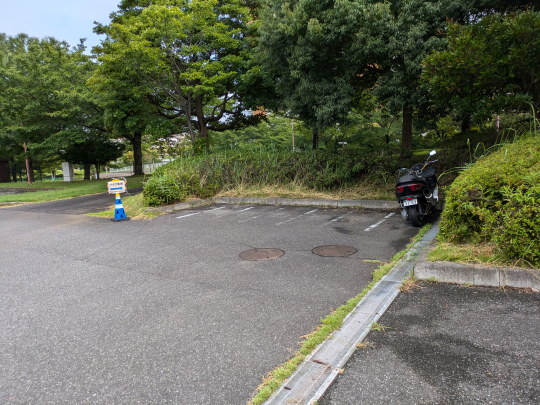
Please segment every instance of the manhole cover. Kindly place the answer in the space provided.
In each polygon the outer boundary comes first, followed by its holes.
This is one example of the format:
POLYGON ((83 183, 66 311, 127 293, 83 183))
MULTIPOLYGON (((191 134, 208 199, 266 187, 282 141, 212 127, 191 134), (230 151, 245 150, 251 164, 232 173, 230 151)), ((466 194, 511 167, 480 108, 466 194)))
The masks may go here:
POLYGON ((312 251, 314 254, 325 257, 344 257, 349 256, 357 252, 358 250, 354 248, 349 246, 333 245, 327 246, 321 246, 314 249, 312 251))
POLYGON ((245 260, 256 261, 270 260, 278 258, 284 255, 284 251, 277 249, 268 249, 262 248, 264 249, 254 249, 240 253, 240 257, 245 260))

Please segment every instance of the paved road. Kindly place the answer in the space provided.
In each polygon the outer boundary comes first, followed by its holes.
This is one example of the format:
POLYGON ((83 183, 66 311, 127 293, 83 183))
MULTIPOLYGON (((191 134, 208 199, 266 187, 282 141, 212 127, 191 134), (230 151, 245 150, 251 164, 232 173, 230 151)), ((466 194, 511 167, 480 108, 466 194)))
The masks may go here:
MULTIPOLYGON (((9 210, 18 211, 52 214, 63 214, 78 215, 109 210, 115 202, 115 196, 107 193, 102 193, 98 194, 95 194, 56 201, 47 202, 36 204, 26 204, 11 208, 9 210)), ((129 189, 129 194, 123 194, 122 197, 141 193, 143 189, 142 187, 129 189)))
POLYGON ((388 217, 389 212, 301 207, 250 206, 213 206, 161 216, 151 221, 134 221, 114 223, 107 219, 59 213, 52 205, 47 210, 12 208, 0 209, 0 403, 46 403, 245 404, 266 373, 285 361, 298 347, 298 342, 329 312, 360 292, 371 279, 371 273, 377 265, 363 259, 387 260, 404 247, 417 230, 402 223, 399 214, 388 217), (238 254, 253 248, 277 248, 286 253, 278 259, 258 262, 242 260, 238 254), (319 257, 310 250, 323 245, 347 245, 359 250, 350 257, 319 257))
POLYGON ((540 404, 540 294, 488 288, 469 288, 452 285, 425 285, 411 293, 402 293, 377 323, 390 327, 385 332, 373 331, 364 340, 370 344, 355 351, 345 369, 319 403, 320 405, 401 404, 540 404))

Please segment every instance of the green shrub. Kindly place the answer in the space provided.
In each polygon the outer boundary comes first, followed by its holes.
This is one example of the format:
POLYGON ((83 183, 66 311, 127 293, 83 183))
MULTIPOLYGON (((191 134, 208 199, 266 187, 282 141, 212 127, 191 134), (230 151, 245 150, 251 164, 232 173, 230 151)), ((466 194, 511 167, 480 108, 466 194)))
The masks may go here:
POLYGON ((158 206, 168 204, 185 200, 186 194, 182 192, 174 176, 165 174, 160 176, 154 176, 147 182, 143 191, 143 201, 146 206, 158 206))
POLYGON ((216 194, 219 190, 219 186, 215 183, 208 183, 202 186, 198 174, 191 172, 185 172, 163 171, 163 170, 154 174, 146 183, 143 193, 143 201, 146 206, 157 206, 185 201, 187 197, 209 198, 216 194))
POLYGON ((445 210, 442 215, 440 230, 441 239, 449 241, 492 241, 498 244, 509 257, 521 258, 532 263, 540 262, 540 135, 524 138, 514 144, 502 146, 498 151, 482 159, 462 172, 452 185, 448 192, 445 210))

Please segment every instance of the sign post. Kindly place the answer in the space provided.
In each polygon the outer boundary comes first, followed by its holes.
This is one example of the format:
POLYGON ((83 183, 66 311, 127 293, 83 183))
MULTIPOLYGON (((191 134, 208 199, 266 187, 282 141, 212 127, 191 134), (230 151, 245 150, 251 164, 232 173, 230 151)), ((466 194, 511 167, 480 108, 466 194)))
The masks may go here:
POLYGON ((108 189, 108 194, 116 194, 115 209, 115 215, 114 219, 110 219, 114 222, 129 220, 130 218, 126 216, 120 196, 121 193, 127 193, 127 180, 123 177, 118 179, 114 179, 107 183, 108 189))

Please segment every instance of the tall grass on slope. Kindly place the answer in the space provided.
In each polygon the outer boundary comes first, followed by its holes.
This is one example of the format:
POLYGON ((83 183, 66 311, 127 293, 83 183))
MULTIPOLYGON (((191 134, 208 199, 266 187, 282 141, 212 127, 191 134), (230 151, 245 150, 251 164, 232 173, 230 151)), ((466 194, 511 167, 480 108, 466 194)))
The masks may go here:
POLYGON ((209 155, 182 157, 172 163, 158 169, 147 183, 144 193, 145 204, 154 206, 182 201, 189 197, 207 198, 224 189, 275 186, 294 186, 319 191, 337 190, 349 186, 353 186, 369 179, 375 187, 378 184, 383 186, 394 181, 393 176, 401 162, 397 159, 372 154, 349 151, 328 152, 322 151, 295 152, 283 150, 261 150, 255 151, 226 151, 209 155))

